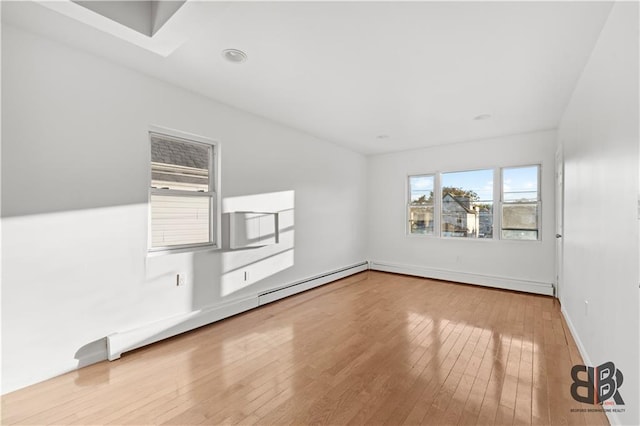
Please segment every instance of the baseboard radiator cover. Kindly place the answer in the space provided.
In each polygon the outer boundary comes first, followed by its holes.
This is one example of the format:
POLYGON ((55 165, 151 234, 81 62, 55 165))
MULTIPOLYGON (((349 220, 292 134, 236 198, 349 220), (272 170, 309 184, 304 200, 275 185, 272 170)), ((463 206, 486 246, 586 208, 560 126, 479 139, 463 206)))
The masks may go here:
POLYGON ((447 270, 411 265, 406 265, 376 261, 370 261, 370 270, 381 271, 421 277, 483 286, 502 289, 520 291, 529 293, 553 296, 554 292, 552 283, 525 280, 502 277, 447 270))
POLYGON ((106 337, 107 345, 107 359, 112 361, 118 359, 124 353, 206 325, 255 308, 262 305, 293 295, 369 269, 368 262, 362 262, 357 264, 349 266, 292 283, 252 296, 206 307, 196 311, 178 315, 125 331, 113 333, 106 337))
POLYGON ((264 292, 259 295, 259 305, 263 305, 289 296, 298 293, 302 292, 357 273, 365 271, 369 269, 369 263, 365 261, 360 263, 345 267, 337 270, 298 281, 294 283, 264 292))
POLYGON ((122 332, 113 333, 107 337, 107 354, 110 361, 120 358, 121 354, 165 339, 226 318, 254 308, 258 307, 258 299, 256 295, 242 299, 235 300, 221 305, 217 305, 178 315, 122 332))

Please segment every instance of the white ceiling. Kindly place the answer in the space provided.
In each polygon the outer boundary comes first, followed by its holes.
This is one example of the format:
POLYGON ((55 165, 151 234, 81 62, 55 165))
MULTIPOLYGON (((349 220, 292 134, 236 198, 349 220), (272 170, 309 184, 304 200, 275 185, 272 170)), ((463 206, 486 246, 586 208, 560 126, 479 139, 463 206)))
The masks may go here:
POLYGON ((3 21, 46 35, 217 100, 367 154, 372 154, 555 128, 611 8, 609 2, 200 2, 188 0, 155 36, 174 39, 165 57, 127 40, 127 33, 114 35, 64 15, 35 2, 2 2, 3 21), (227 63, 221 56, 222 49, 238 48, 246 52, 250 59, 242 64, 227 63), (493 114, 490 120, 473 120, 479 114, 493 114))

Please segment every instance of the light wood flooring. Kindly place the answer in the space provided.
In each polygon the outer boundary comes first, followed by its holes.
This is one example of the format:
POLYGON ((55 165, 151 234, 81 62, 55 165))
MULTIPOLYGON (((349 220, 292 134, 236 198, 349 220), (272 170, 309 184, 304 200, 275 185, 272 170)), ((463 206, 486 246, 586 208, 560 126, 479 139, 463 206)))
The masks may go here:
POLYGON ((553 298, 376 272, 364 272, 124 355, 116 362, 103 362, 6 395, 2 397, 2 424, 302 424, 438 424, 608 424, 605 414, 570 411, 595 408, 570 399, 570 367, 582 361, 553 298))

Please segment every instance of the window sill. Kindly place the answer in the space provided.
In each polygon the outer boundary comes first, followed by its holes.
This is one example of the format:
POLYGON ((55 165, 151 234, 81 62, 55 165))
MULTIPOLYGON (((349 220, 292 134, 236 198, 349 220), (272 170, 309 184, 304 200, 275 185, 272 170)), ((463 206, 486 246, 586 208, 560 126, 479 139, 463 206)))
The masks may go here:
POLYGON ((517 244, 530 243, 542 243, 543 239, 533 240, 503 239, 495 238, 478 238, 456 237, 440 236, 436 235, 418 234, 406 234, 406 238, 426 239, 430 240, 453 241, 469 241, 476 242, 499 243, 497 242, 506 243, 513 243, 517 244))
POLYGON ((220 247, 214 244, 213 245, 199 246, 187 247, 172 249, 160 249, 147 252, 147 257, 155 257, 173 254, 178 254, 198 252, 209 251, 215 251, 220 249, 220 247))

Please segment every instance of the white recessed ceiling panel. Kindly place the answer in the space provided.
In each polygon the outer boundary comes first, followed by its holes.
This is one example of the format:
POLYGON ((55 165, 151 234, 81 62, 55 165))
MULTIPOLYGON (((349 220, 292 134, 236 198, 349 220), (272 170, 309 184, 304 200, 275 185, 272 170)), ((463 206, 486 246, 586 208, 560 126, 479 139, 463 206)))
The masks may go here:
POLYGON ((71 0, 69 1, 37 1, 43 6, 99 30, 162 56, 168 56, 187 40, 188 32, 184 30, 191 22, 188 16, 175 15, 186 0, 133 0, 127 1, 113 0, 89 1, 71 0), (173 17, 171 28, 160 32, 160 29, 173 17))
POLYGON ((29 2, 3 2, 3 20, 86 50, 230 105, 254 113, 366 154, 378 153, 555 128, 613 5, 608 2, 185 2, 151 38, 115 22, 153 44, 155 39, 167 44, 162 57, 148 52, 149 48, 105 31, 92 22, 55 11, 53 7, 29 2), (234 48, 246 53, 246 60, 238 64, 225 59, 223 51, 234 48), (180 42, 166 42, 168 35, 180 42))

